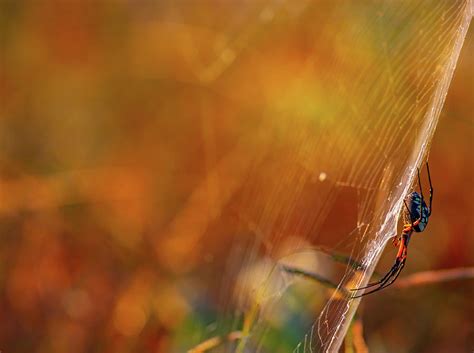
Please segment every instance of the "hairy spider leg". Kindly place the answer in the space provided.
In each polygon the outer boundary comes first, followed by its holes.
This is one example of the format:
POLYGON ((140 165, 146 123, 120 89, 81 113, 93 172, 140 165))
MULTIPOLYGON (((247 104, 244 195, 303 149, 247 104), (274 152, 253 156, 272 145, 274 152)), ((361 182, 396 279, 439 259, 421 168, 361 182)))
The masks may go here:
POLYGON ((351 298, 353 299, 365 296, 366 295, 376 292, 385 288, 389 286, 394 283, 400 274, 405 265, 406 260, 405 259, 398 263, 398 268, 393 273, 392 269, 389 273, 391 273, 391 276, 384 281, 380 286, 372 290, 356 296, 352 296, 351 298), (393 276, 392 280, 388 280, 393 276))
POLYGON ((392 267, 379 281, 371 283, 363 287, 355 288, 349 290, 352 291, 357 291, 372 287, 378 285, 385 283, 390 277, 396 269, 396 265, 397 267, 398 265, 397 261, 392 267))
POLYGON ((403 260, 399 260, 398 257, 395 263, 385 277, 384 281, 380 283, 378 287, 374 289, 359 295, 354 295, 351 297, 352 299, 359 298, 364 296, 378 291, 388 286, 394 282, 399 275, 405 263, 405 259, 403 260), (393 278, 390 282, 390 280, 393 276, 393 278))
POLYGON ((405 232, 402 233, 402 238, 398 253, 397 254, 397 259, 402 259, 402 260, 406 259, 407 255, 407 252, 408 244, 410 240, 412 232, 411 228, 409 231, 405 232))
MULTIPOLYGON (((369 288, 378 285, 382 288, 386 283, 398 270, 401 262, 405 263, 407 255, 407 248, 411 235, 412 231, 410 228, 405 234, 405 229, 402 235, 402 239, 399 248, 395 263, 385 276, 383 278, 376 282, 371 283, 363 287, 355 288, 349 290, 353 291, 357 291, 369 288)), ((372 293, 372 291, 359 295, 362 296, 366 294, 372 293)), ((352 297, 357 299, 358 296, 352 297)), ((399 272, 396 276, 398 277, 399 272)))
POLYGON ((371 283, 363 287, 355 288, 349 290, 353 291, 357 291, 375 286, 375 285, 379 285, 384 282, 389 278, 392 273, 396 265, 395 263, 392 267, 379 281, 371 283))
POLYGON ((405 234, 411 232, 412 232, 413 227, 412 224, 405 224, 403 229, 402 231, 402 235, 397 237, 397 235, 394 236, 392 242, 395 247, 398 247, 403 234, 405 234))
MULTIPOLYGON (((388 283, 381 287, 380 289, 383 289, 389 286, 394 283, 400 274, 404 267, 406 262, 406 259, 402 260, 402 261, 397 273, 393 279, 388 283)), ((368 292, 367 294, 369 294, 368 292)))

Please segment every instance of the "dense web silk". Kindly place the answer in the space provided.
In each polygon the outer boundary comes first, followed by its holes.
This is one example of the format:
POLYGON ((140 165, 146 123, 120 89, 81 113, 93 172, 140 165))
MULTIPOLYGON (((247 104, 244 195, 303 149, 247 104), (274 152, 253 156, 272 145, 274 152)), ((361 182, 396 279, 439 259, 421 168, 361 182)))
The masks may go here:
MULTIPOLYGON (((196 116, 180 116, 179 109, 169 113, 189 125, 199 117, 205 173, 166 232, 166 238, 178 244, 194 244, 202 249, 201 272, 194 278, 203 288, 200 298, 213 298, 219 303, 205 328, 189 337, 189 348, 214 337, 240 337, 220 347, 225 351, 255 352, 282 351, 303 353, 338 352, 360 300, 352 300, 348 289, 366 286, 388 240, 399 233, 404 198, 411 193, 416 182, 417 170, 427 159, 431 142, 473 11, 472 0, 439 1, 435 0, 352 2, 262 0, 247 2, 204 1, 197 12, 178 1, 163 9, 162 33, 169 34, 162 42, 170 56, 159 58, 168 67, 177 61, 187 70, 172 71, 164 80, 171 90, 183 87, 182 100, 199 102, 196 116), (320 288, 296 281, 294 274, 285 270, 290 264, 319 275, 320 288)), ((202 310, 202 299, 196 299, 195 314, 202 310)), ((412 194, 411 210, 416 215, 416 197, 412 194)))

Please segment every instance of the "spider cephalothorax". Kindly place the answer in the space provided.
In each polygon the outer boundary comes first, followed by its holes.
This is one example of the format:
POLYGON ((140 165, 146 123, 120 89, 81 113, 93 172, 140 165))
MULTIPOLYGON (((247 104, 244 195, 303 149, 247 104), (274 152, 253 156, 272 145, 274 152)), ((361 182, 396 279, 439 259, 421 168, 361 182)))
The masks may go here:
POLYGON ((432 205, 433 191, 428 163, 426 163, 430 188, 429 208, 425 203, 421 184, 420 174, 418 168, 418 180, 420 192, 411 192, 404 200, 405 209, 403 215, 404 223, 404 227, 400 236, 393 239, 394 245, 399 247, 395 262, 391 269, 383 278, 376 282, 371 283, 363 287, 352 289, 354 292, 372 287, 376 288, 362 294, 352 296, 352 298, 358 298, 385 288, 395 282, 402 270, 405 264, 407 256, 407 247, 413 232, 422 232, 426 227, 432 211, 432 205))

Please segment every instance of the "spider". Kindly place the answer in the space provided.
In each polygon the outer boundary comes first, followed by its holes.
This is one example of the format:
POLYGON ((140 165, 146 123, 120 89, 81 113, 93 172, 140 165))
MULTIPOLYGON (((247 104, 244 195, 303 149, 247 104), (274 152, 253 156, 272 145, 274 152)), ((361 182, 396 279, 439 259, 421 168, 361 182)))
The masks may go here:
POLYGON ((405 223, 401 234, 397 239, 396 235, 393 240, 393 244, 399 247, 395 262, 387 274, 378 281, 369 284, 363 287, 356 288, 350 290, 355 291, 363 290, 372 287, 377 287, 359 295, 353 295, 352 298, 358 298, 376 292, 389 286, 395 282, 405 265, 407 254, 407 248, 413 232, 421 232, 426 228, 430 216, 432 212, 432 200, 434 191, 432 186, 428 162, 426 165, 430 187, 430 191, 429 208, 424 201, 419 168, 418 171, 418 181, 420 193, 415 191, 405 197, 404 204, 406 209, 403 215, 405 223))

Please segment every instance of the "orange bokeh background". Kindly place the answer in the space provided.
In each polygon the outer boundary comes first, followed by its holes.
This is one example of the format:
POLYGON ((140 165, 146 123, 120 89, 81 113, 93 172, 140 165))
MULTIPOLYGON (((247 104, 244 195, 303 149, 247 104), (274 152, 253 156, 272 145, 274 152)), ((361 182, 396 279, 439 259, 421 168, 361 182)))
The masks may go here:
MULTIPOLYGON (((220 207, 212 202, 238 202, 231 198, 245 169, 241 160, 227 159, 233 173, 218 176, 226 180, 226 190, 216 190, 212 182, 202 187, 201 180, 239 138, 241 128, 253 128, 255 111, 242 112, 231 105, 252 106, 246 102, 272 100, 295 72, 302 70, 297 52, 304 51, 305 39, 291 47, 272 46, 274 59, 267 69, 259 56, 247 58, 248 67, 254 61, 262 66, 249 69, 247 82, 237 89, 231 85, 220 87, 226 94, 207 111, 205 102, 215 99, 215 92, 200 91, 198 97, 191 87, 196 66, 208 64, 215 52, 221 52, 221 60, 201 74, 204 81, 215 76, 227 61, 237 60, 234 53, 212 47, 209 33, 227 20, 198 11, 194 34, 202 46, 197 52, 178 21, 148 21, 150 14, 175 19, 160 2, 102 1, 97 4, 87 1, 3 2, 0 6, 1 61, 0 66, 0 233, 3 241, 0 250, 0 350, 7 352, 173 352, 181 350, 180 341, 195 312, 188 294, 203 284, 185 280, 188 274, 199 274, 208 283, 214 273, 200 272, 203 265, 212 264, 217 272, 224 261, 210 256, 229 246, 227 237, 216 237, 203 244, 197 234, 218 218, 220 207), (172 33, 179 33, 180 44, 189 42, 189 47, 166 43, 172 33), (185 123, 172 115, 177 111, 195 121, 195 125, 185 123), (172 224, 175 214, 184 213, 189 223, 172 224), (249 119, 236 125, 236 111, 249 119), (193 209, 192 204, 206 203, 205 211, 193 209)), ((434 210, 428 231, 414 237, 410 245, 410 260, 404 273, 474 265, 473 121, 474 33, 470 27, 430 151, 430 166, 435 189, 434 210)), ((474 349, 472 298, 474 294, 472 279, 410 289, 388 290, 366 298, 360 310, 368 346, 373 352, 460 352, 474 349)), ((388 245, 377 271, 388 269, 393 261, 394 250, 388 245)), ((250 20, 236 37, 244 43, 256 30, 250 20)), ((216 234, 223 234, 236 224, 224 223, 216 234)), ((365 53, 361 50, 354 53, 354 60, 363 60, 365 53)), ((283 135, 290 124, 285 121, 278 125, 283 135)), ((292 104, 281 100, 279 109, 286 110, 292 104)), ((249 143, 243 153, 251 154, 254 146, 249 143)), ((317 63, 323 72, 329 60, 317 63)), ((237 70, 231 80, 239 83, 237 70)), ((235 23, 245 22, 244 14, 235 23)), ((347 75, 354 74, 348 64, 347 75)), ((252 14, 252 5, 245 8, 252 14)))

